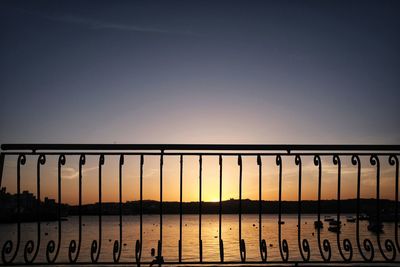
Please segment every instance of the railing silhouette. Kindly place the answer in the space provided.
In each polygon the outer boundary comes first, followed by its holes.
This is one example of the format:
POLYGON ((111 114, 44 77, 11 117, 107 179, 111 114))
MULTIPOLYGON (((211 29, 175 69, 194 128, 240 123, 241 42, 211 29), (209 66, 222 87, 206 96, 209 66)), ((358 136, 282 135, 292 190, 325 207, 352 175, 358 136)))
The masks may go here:
POLYGON ((320 263, 374 263, 399 264, 398 209, 399 161, 400 145, 194 145, 172 144, 166 145, 150 144, 146 145, 100 144, 2 144, 0 158, 0 188, 2 184, 3 170, 5 159, 10 156, 17 156, 16 185, 17 205, 16 240, 5 240, 1 251, 2 265, 21 264, 132 264, 139 265, 158 264, 262 264, 266 263, 277 264, 320 263), (336 232, 336 240, 322 239, 320 227, 316 227, 316 238, 318 245, 319 258, 312 258, 309 240, 302 237, 301 227, 302 223, 302 159, 311 157, 318 174, 317 224, 321 223, 321 187, 324 170, 321 158, 328 159, 337 167, 337 205, 336 222, 341 221, 341 161, 342 157, 350 157, 352 165, 357 169, 356 206, 356 244, 352 243, 347 237, 342 237, 340 230, 336 232), (36 159, 36 168, 37 176, 36 185, 38 205, 41 199, 41 167, 46 164, 46 157, 58 157, 57 212, 58 216, 57 239, 47 242, 44 262, 37 261, 42 236, 40 215, 36 220, 37 238, 22 244, 21 239, 20 197, 21 193, 21 169, 26 163, 28 155, 30 160, 36 159), (360 235, 361 158, 368 158, 370 165, 375 167, 376 193, 375 199, 376 209, 372 216, 378 228, 381 224, 380 189, 381 163, 384 159, 394 170, 395 203, 394 236, 382 241, 380 231, 376 231, 376 241, 366 238, 362 241, 360 235), (202 185, 203 157, 216 157, 219 161, 219 184, 218 233, 219 261, 203 261, 202 222, 202 197, 204 189, 202 185), (123 238, 122 183, 124 161, 127 156, 140 157, 140 168, 139 235, 134 248, 135 253, 134 261, 121 261, 121 255, 123 238), (198 156, 199 168, 198 261, 185 261, 182 253, 183 203, 182 198, 184 174, 183 175, 184 160, 186 156, 198 156), (178 261, 170 261, 163 256, 163 167, 164 157, 179 156, 179 224, 178 261), (226 157, 236 157, 239 171, 238 247, 239 261, 225 261, 224 256, 225 251, 222 233, 222 213, 223 164, 226 157), (153 261, 143 261, 143 167, 146 156, 159 156, 159 181, 160 193, 159 200, 159 239, 153 261), (61 249, 62 229, 63 224, 61 219, 62 171, 68 156, 79 156, 79 207, 78 240, 70 240, 67 260, 58 260, 61 249), (258 169, 258 232, 259 260, 246 259, 246 243, 242 235, 242 206, 243 156, 256 158, 258 169), (119 238, 114 241, 112 252, 102 251, 102 167, 108 156, 119 156, 119 200, 118 204, 119 222, 119 238), (278 215, 278 240, 280 260, 269 260, 267 245, 262 232, 263 221, 262 194, 262 171, 263 161, 265 157, 274 158, 278 171, 279 190, 278 215), (82 230, 82 178, 87 156, 98 156, 98 237, 91 242, 90 257, 81 253, 82 239, 84 234, 82 230), (297 238, 297 247, 290 248, 287 240, 282 238, 282 194, 283 158, 291 158, 298 167, 297 238), (98 261, 100 253, 112 253, 113 262, 98 261), (339 255, 339 259, 332 259, 333 247, 331 242, 336 242, 339 255), (300 252, 301 259, 291 259, 289 252, 295 250, 300 252), (17 256, 23 248, 23 260, 17 261, 17 256), (361 257, 355 260, 353 256, 356 249, 361 257))

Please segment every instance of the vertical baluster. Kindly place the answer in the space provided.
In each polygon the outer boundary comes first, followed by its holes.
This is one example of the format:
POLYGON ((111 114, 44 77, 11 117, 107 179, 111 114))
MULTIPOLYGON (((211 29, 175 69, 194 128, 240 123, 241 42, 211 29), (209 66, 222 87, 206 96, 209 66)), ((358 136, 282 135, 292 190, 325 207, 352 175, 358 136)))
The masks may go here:
POLYGON ((334 154, 333 159, 333 163, 338 166, 338 177, 337 198, 337 227, 339 228, 337 231, 337 244, 339 252, 342 258, 345 262, 347 262, 351 261, 353 254, 352 246, 350 240, 346 238, 343 241, 343 246, 345 251, 349 252, 349 256, 347 258, 345 255, 342 250, 342 248, 340 242, 341 223, 340 219, 341 211, 341 161, 339 156, 334 154))
POLYGON ((61 167, 63 165, 65 165, 66 159, 65 160, 65 155, 61 155, 59 156, 58 165, 58 207, 57 211, 58 223, 58 238, 57 249, 55 248, 55 244, 54 240, 50 240, 46 248, 46 256, 48 263, 54 263, 56 260, 58 256, 60 248, 61 240, 61 206, 62 208, 61 197, 62 192, 61 189, 61 172, 62 174, 61 167), (49 258, 51 253, 55 253, 54 254, 53 258, 49 258))
POLYGON ((83 169, 83 165, 87 164, 86 163, 86 158, 84 154, 83 153, 80 157, 79 164, 79 193, 79 200, 78 198, 79 204, 78 214, 79 212, 79 230, 78 245, 75 261, 78 259, 80 251, 82 239, 82 189, 83 169))
POLYGON ((262 163, 261 156, 257 154, 257 164, 259 168, 259 242, 260 254, 262 262, 266 262, 267 258, 267 248, 265 239, 262 239, 262 163))
POLYGON ((219 155, 220 176, 219 183, 219 241, 220 257, 220 261, 223 262, 224 262, 224 249, 222 237, 222 170, 223 166, 222 155, 219 155))
POLYGON ((377 221, 376 219, 377 229, 376 233, 377 235, 377 241, 379 250, 386 261, 393 261, 396 257, 396 249, 394 244, 392 240, 388 239, 385 240, 385 247, 388 252, 392 252, 390 257, 387 256, 384 252, 381 244, 380 235, 380 229, 379 229, 381 224, 380 215, 381 210, 380 209, 380 163, 379 159, 377 155, 372 155, 370 159, 370 161, 371 165, 375 166, 375 164, 377 169, 376 180, 376 215, 377 221))
POLYGON ((96 239, 92 241, 91 250, 91 257, 92 263, 97 263, 100 255, 102 239, 102 165, 103 167, 105 161, 104 156, 105 155, 101 154, 99 160, 99 177, 98 184, 99 182, 98 201, 99 201, 98 206, 98 226, 99 228, 98 243, 96 239))
POLYGON ((31 259, 28 258, 28 254, 32 254, 33 253, 34 245, 34 241, 30 240, 26 243, 24 251, 24 259, 26 263, 31 264, 36 258, 37 257, 40 245, 41 235, 41 221, 40 212, 41 208, 40 185, 40 166, 44 164, 45 164, 46 158, 45 160, 45 155, 39 155, 37 163, 37 192, 36 209, 37 231, 37 242, 36 249, 31 259))
POLYGON ((143 226, 143 174, 144 156, 140 154, 140 200, 139 204, 140 214, 140 221, 139 228, 140 233, 139 240, 136 240, 135 251, 135 257, 137 265, 138 266, 140 266, 142 248, 143 226))
POLYGON ((202 231, 201 233, 202 227, 202 155, 199 155, 199 256, 200 264, 202 261, 202 231))
POLYGON ((395 241, 397 248, 397 249, 400 253, 400 247, 398 235, 398 227, 399 229, 398 220, 398 216, 399 210, 398 206, 399 196, 399 163, 398 159, 396 155, 390 155, 389 160, 389 164, 392 166, 396 165, 395 166, 395 241))
POLYGON ((76 263, 77 260, 79 256, 80 252, 82 237, 82 166, 86 164, 86 159, 84 154, 81 154, 79 161, 79 190, 78 188, 79 192, 78 191, 79 197, 79 205, 78 210, 79 220, 78 218, 79 228, 78 245, 77 245, 75 240, 71 240, 69 247, 68 255, 70 263, 76 263), (76 253, 74 258, 72 253, 76 253))
POLYGON ((0 188, 3 188, 1 187, 2 185, 3 172, 4 166, 5 155, 4 153, 0 153, 0 188))
POLYGON ((319 167, 318 170, 318 195, 317 214, 318 212, 317 219, 317 224, 318 222, 317 229, 317 235, 318 243, 320 254, 322 258, 325 262, 329 262, 331 258, 331 246, 329 240, 325 239, 323 241, 323 250, 328 253, 327 257, 326 258, 322 250, 321 242, 320 229, 322 225, 321 216, 321 193, 322 173, 322 164, 321 159, 319 155, 315 155, 314 158, 314 165, 319 167))
POLYGON ((119 241, 117 240, 114 241, 113 253, 113 257, 114 263, 120 262, 119 261, 120 257, 122 248, 122 167, 124 163, 124 155, 122 154, 120 155, 119 166, 119 241))
POLYGON ((374 256, 374 248, 372 243, 370 239, 364 239, 363 244, 364 247, 367 252, 370 252, 370 256, 368 257, 365 255, 361 248, 360 235, 360 225, 359 221, 360 215, 360 197, 361 191, 360 193, 361 181, 361 163, 360 159, 358 155, 353 155, 351 160, 353 165, 357 165, 357 190, 356 211, 356 240, 358 248, 360 254, 364 260, 369 262, 373 260, 374 256))
POLYGON ((160 214, 159 222, 160 226, 160 235, 158 243, 157 256, 156 261, 159 265, 160 267, 163 262, 164 262, 162 254, 162 243, 163 223, 163 160, 164 152, 162 149, 160 157, 160 208, 159 212, 160 214))
POLYGON ((298 198, 298 244, 301 256, 304 262, 305 261, 309 261, 310 257, 310 250, 309 243, 307 239, 303 239, 301 243, 301 215, 302 211, 301 196, 302 190, 301 192, 302 186, 302 163, 300 155, 296 155, 295 158, 295 164, 299 166, 299 173, 298 198), (307 253, 305 257, 304 252, 307 253))
POLYGON ((12 255, 10 259, 6 259, 6 255, 12 254, 13 244, 12 240, 7 240, 4 244, 2 250, 2 260, 4 264, 11 264, 15 259, 17 255, 19 249, 21 236, 21 232, 20 207, 20 193, 21 165, 25 165, 26 161, 26 157, 23 153, 18 156, 17 165, 17 242, 15 251, 12 255))
POLYGON ((282 223, 281 217, 282 209, 282 159, 280 155, 277 155, 276 160, 276 165, 279 166, 279 193, 278 212, 279 210, 278 217, 278 230, 279 248, 281 257, 284 262, 287 262, 289 257, 289 250, 287 240, 285 239, 282 240, 282 231, 281 227, 282 223))
POLYGON ((180 155, 180 217, 180 221, 179 240, 178 244, 179 254, 179 263, 183 262, 182 261, 182 205, 183 187, 183 155, 180 155))
POLYGON ((240 257, 242 262, 245 262, 246 258, 246 251, 245 242, 243 238, 242 240, 242 159, 241 155, 238 156, 239 174, 239 245, 240 257))

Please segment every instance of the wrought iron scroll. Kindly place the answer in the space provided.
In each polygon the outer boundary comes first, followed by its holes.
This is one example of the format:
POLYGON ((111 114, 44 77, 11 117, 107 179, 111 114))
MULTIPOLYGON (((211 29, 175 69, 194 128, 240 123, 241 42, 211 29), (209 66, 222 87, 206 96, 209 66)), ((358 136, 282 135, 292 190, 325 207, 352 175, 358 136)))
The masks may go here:
POLYGON ((50 240, 47 245, 46 250, 46 258, 49 264, 50 263, 54 263, 56 260, 58 256, 60 250, 61 238, 61 225, 62 227, 61 218, 61 209, 62 205, 61 200, 61 172, 62 174, 61 167, 63 165, 65 165, 66 161, 65 155, 61 154, 59 157, 58 164, 58 207, 57 211, 58 223, 58 239, 57 246, 56 248, 56 244, 54 240, 50 240), (54 253, 53 257, 50 256, 54 253))
POLYGON ((93 240, 91 246, 91 255, 90 253, 92 263, 97 263, 100 255, 102 240, 102 166, 104 165, 105 159, 103 154, 101 154, 99 158, 99 178, 98 182, 99 186, 98 197, 98 226, 99 230, 98 237, 98 242, 97 240, 93 240))
POLYGON ((398 235, 399 221, 398 214, 399 216, 399 209, 398 205, 399 197, 399 161, 397 156, 395 155, 390 155, 389 158, 389 163, 391 166, 395 166, 395 241, 397 248, 398 252, 400 253, 400 244, 398 235))
POLYGON ((318 245, 320 253, 321 256, 324 262, 329 262, 331 258, 331 246, 329 240, 325 239, 324 238, 322 246, 321 244, 321 227, 322 223, 321 218, 321 199, 322 177, 322 165, 321 158, 319 155, 315 155, 314 158, 314 165, 319 167, 318 168, 318 194, 317 215, 317 233, 318 245), (326 257, 324 252, 326 251, 327 255, 326 257))
POLYGON ((12 240, 7 240, 4 244, 2 250, 2 259, 3 263, 7 264, 11 264, 15 259, 17 255, 19 249, 21 238, 21 230, 20 207, 21 203, 20 196, 20 191, 21 169, 21 165, 25 165, 26 161, 26 157, 23 153, 18 156, 17 165, 17 236, 16 247, 14 253, 12 253, 13 248, 14 244, 12 240), (8 259, 7 260, 7 255, 11 255, 12 256, 8 259))
POLYGON ((38 254, 40 245, 41 237, 41 220, 40 216, 41 210, 40 201, 41 203, 40 188, 40 166, 45 164, 46 160, 46 159, 45 155, 41 154, 38 158, 37 165, 37 194, 36 209, 37 231, 37 242, 35 252, 34 249, 35 245, 33 240, 30 240, 26 243, 24 251, 24 259, 26 263, 31 264, 36 258, 38 254), (29 259, 29 255, 33 253, 33 255, 29 259))
POLYGON ((276 164, 279 168, 279 192, 278 213, 278 239, 280 255, 283 262, 287 262, 289 258, 289 249, 287 240, 285 239, 282 240, 282 188, 282 160, 281 155, 277 155, 276 158, 276 164))
POLYGON ((301 158, 298 154, 295 157, 295 164, 299 166, 299 175, 298 196, 298 244, 301 256, 303 260, 304 261, 308 262, 310 258, 310 248, 309 243, 307 239, 303 239, 301 242, 301 215, 302 209, 301 200, 301 196, 302 190, 301 192, 302 186, 302 165, 301 158))
MULTIPOLYGON (((370 162, 372 166, 376 166, 376 217, 377 215, 376 220, 377 227, 380 227, 381 222, 380 217, 380 211, 381 213, 380 206, 380 161, 378 157, 379 156, 373 155, 370 157, 370 162)), ((379 250, 386 261, 393 261, 396 257, 396 249, 395 245, 391 239, 386 239, 385 242, 385 249, 389 252, 391 252, 391 256, 389 256, 389 258, 383 250, 381 242, 380 233, 380 232, 379 228, 376 232, 377 236, 377 242, 379 250)))
POLYGON ((114 146, 100 146, 96 148, 85 146, 81 150, 79 145, 43 146, 39 145, 30 152, 31 145, 19 145, 11 146, 2 146, 0 157, 0 189, 3 184, 3 167, 10 167, 5 160, 6 156, 13 155, 17 157, 16 166, 15 195, 11 196, 7 212, 12 212, 15 220, 13 235, 2 244, 0 265, 24 265, 111 264, 161 265, 230 264, 300 264, 304 263, 315 264, 327 263, 332 264, 398 264, 400 250, 399 229, 399 157, 400 146, 262 146, 247 146, 211 145, 200 146, 170 145, 128 146, 117 151, 114 146), (157 253, 152 263, 142 259, 144 202, 143 197, 143 179, 144 159, 146 155, 159 156, 160 186, 159 211, 159 237, 157 243, 157 253), (178 260, 163 260, 163 222, 165 209, 163 201, 163 171, 164 157, 179 157, 179 225, 178 260), (186 155, 198 157, 199 162, 198 177, 199 181, 198 214, 198 248, 199 258, 195 260, 183 260, 183 225, 185 205, 183 201, 183 178, 184 159, 186 155), (134 250, 134 259, 128 261, 122 256, 124 247, 123 222, 124 211, 123 196, 123 174, 125 159, 130 156, 140 156, 140 172, 139 231, 134 250), (207 188, 203 186, 203 159, 208 156, 218 157, 219 165, 218 242, 219 252, 219 261, 205 261, 203 246, 203 241, 205 230, 204 219, 206 206, 203 202, 203 195, 207 193, 207 188), (240 259, 228 260, 224 259, 223 224, 224 202, 222 198, 223 184, 223 158, 237 157, 238 170, 238 240, 233 244, 239 246, 240 259), (102 225, 104 205, 102 201, 102 185, 105 156, 119 156, 118 197, 118 235, 114 241, 112 249, 102 248, 102 225), (279 259, 270 261, 267 249, 267 226, 264 215, 267 202, 263 201, 263 157, 275 157, 278 174, 278 239, 279 259), (89 155, 98 157, 98 201, 95 205, 98 225, 98 235, 91 242, 88 255, 83 254, 83 240, 85 236, 83 229, 83 191, 82 184, 86 159, 89 155), (301 258, 291 259, 289 256, 289 245, 283 234, 285 228, 283 214, 287 211, 283 196, 283 160, 294 158, 298 173, 297 224, 297 244, 301 258), (69 208, 73 212, 78 212, 78 224, 73 225, 78 232, 76 237, 71 240, 66 240, 62 233, 66 205, 62 204, 63 192, 62 187, 66 158, 79 156, 78 184, 79 200, 77 207, 69 208), (311 156, 318 175, 317 219, 315 229, 318 248, 318 259, 311 255, 311 248, 304 232, 304 212, 307 207, 302 195, 306 166, 304 159, 311 156), (334 250, 330 239, 323 238, 322 221, 323 208, 322 185, 326 171, 322 161, 329 158, 337 169, 337 195, 334 201, 337 208, 335 218, 338 228, 335 234, 334 250), (350 158, 357 177, 355 207, 356 216, 355 221, 354 254, 353 246, 345 232, 340 233, 342 214, 345 210, 342 190, 344 178, 342 167, 346 166, 343 159, 350 158), (51 157, 58 157, 56 182, 57 186, 55 209, 57 213, 54 232, 50 239, 44 239, 43 201, 45 166, 49 162, 51 157), (24 175, 30 166, 23 167, 30 158, 34 158, 36 167, 33 188, 36 198, 33 204, 34 231, 28 239, 24 239, 24 232, 26 217, 22 210, 25 206, 24 175), (256 157, 258 169, 258 204, 248 206, 242 195, 247 193, 243 187, 243 170, 245 157, 256 157), (258 242, 259 258, 248 258, 244 235, 244 213, 251 211, 257 212, 258 207, 258 242), (373 178, 377 180, 373 202, 361 198, 362 175, 367 175, 366 167, 374 166, 373 178), (394 201, 390 194, 389 201, 382 199, 386 175, 386 170, 381 165, 383 159, 394 176, 394 201), (362 211, 368 214, 371 225, 376 224, 377 230, 368 228, 376 237, 367 239, 363 234, 365 225, 361 223, 362 211), (104 261, 102 257, 112 251, 112 260, 104 261), (384 222, 387 239, 379 230, 384 222), (386 218, 394 218, 394 224, 386 224, 386 218), (369 164, 365 164, 363 160, 369 160, 369 164), (389 234, 392 226, 394 234, 389 234), (369 204, 362 209, 364 203, 369 204), (370 203, 375 204, 371 209, 370 203))
POLYGON ((336 233, 337 233, 337 244, 339 252, 340 255, 345 262, 347 262, 351 261, 353 254, 352 244, 348 238, 343 239, 343 246, 345 251, 350 253, 348 257, 347 258, 343 251, 341 245, 340 241, 341 225, 340 214, 341 216, 341 161, 339 156, 334 154, 333 159, 333 164, 338 166, 338 176, 337 197, 337 217, 336 221, 338 229, 336 233))
POLYGON ((70 263, 76 263, 80 253, 81 244, 82 240, 82 169, 86 162, 86 158, 84 154, 81 154, 79 160, 79 190, 79 195, 78 206, 79 204, 78 211, 79 228, 78 239, 78 245, 77 245, 75 240, 71 240, 69 247, 68 254, 69 259, 70 263), (75 253, 75 256, 72 255, 75 253))
POLYGON ((121 255, 122 245, 122 167, 124 163, 124 154, 120 155, 119 164, 119 214, 119 240, 115 240, 114 242, 113 251, 113 259, 115 263, 119 262, 119 260, 121 255))
POLYGON ((369 262, 373 260, 374 256, 374 248, 372 243, 370 239, 367 239, 369 238, 363 240, 363 246, 365 250, 369 253, 369 256, 366 256, 363 251, 361 247, 360 236, 360 201, 361 193, 360 189, 361 185, 361 164, 360 157, 357 155, 353 155, 351 160, 353 165, 357 166, 357 192, 356 213, 356 240, 358 249, 360 254, 365 261, 369 262))

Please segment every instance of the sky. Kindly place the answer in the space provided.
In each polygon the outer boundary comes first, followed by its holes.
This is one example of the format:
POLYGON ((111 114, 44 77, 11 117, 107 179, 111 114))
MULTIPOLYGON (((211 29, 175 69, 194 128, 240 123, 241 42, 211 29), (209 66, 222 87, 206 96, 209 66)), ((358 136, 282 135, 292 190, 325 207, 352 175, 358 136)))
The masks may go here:
POLYGON ((400 3, 395 1, 0 1, 0 143, 172 143, 333 144, 400 144, 399 104, 400 94, 400 3))

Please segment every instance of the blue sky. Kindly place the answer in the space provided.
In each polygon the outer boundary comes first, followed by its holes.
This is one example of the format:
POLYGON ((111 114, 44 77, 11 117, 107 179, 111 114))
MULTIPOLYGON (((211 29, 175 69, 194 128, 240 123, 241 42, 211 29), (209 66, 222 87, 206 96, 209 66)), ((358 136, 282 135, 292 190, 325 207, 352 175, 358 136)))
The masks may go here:
POLYGON ((0 143, 287 143, 400 143, 399 105, 400 93, 400 5, 397 1, 112 1, 0 1, 0 100, 0 143))

